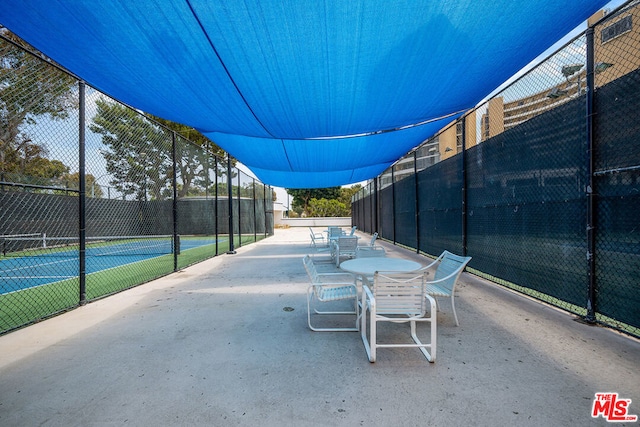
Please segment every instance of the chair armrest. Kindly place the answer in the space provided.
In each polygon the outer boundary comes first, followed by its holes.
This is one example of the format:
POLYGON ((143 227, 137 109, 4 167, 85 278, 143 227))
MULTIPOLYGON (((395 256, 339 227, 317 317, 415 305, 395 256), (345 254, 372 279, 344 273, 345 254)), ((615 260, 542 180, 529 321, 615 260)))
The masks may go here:
MULTIPOLYGON (((367 287, 370 289, 371 286, 373 282, 372 280, 369 280, 369 277, 364 276, 366 275, 358 275, 357 278, 358 279, 362 281, 362 285, 367 287)), ((371 278, 374 276, 370 276, 371 278)))
POLYGON ((362 289, 362 305, 363 309, 364 309, 366 301, 368 300, 370 305, 375 308, 375 298, 372 293, 369 287, 365 284, 363 284, 362 289))
POLYGON ((353 284, 355 283, 355 277, 349 273, 318 273, 317 275, 319 280, 324 284, 334 283, 353 284))
POLYGON ((447 276, 440 279, 435 280, 431 280, 424 282, 427 284, 436 284, 445 281, 458 274, 459 273, 458 269, 447 276))
POLYGON ((327 283, 321 282, 314 282, 309 285, 309 287, 319 287, 327 289, 333 288, 352 287, 356 288, 357 289, 356 285, 352 282, 325 282, 327 283))
POLYGON ((430 304, 430 308, 432 315, 436 312, 437 308, 436 302, 434 298, 431 295, 425 294, 425 296, 427 300, 430 304))
POLYGON ((433 266, 438 262, 440 261, 440 258, 434 259, 431 263, 424 267, 421 267, 420 270, 427 270, 433 266))
POLYGON ((353 278, 353 276, 351 273, 343 272, 325 272, 321 273, 318 273, 319 276, 343 276, 347 277, 348 276, 353 278))

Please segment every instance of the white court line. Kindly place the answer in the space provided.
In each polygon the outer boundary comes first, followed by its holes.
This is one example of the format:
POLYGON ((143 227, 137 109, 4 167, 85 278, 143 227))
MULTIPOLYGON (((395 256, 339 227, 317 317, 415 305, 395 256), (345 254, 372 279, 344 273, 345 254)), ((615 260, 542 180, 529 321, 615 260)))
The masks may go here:
POLYGON ((33 279, 66 279, 78 277, 77 275, 74 275, 70 276, 0 276, 0 278, 7 279, 28 279, 26 280, 33 279))
MULTIPOLYGON (((79 258, 72 258, 70 259, 62 259, 55 261, 44 263, 38 263, 34 265, 26 266, 22 266, 14 268, 4 269, 2 270, 8 272, 25 270, 26 269, 32 269, 37 267, 51 265, 58 264, 66 262, 70 262, 72 261, 77 262, 79 258)), ((21 257, 19 258, 14 258, 17 259, 29 259, 29 257, 21 257)), ((8 258, 6 259, 10 259, 12 258, 8 258)))

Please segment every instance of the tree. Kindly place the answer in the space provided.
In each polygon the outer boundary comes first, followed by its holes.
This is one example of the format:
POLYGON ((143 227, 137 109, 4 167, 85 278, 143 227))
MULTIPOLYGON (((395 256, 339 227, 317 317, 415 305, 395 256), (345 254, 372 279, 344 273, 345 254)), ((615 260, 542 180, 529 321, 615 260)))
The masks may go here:
POLYGON ((318 199, 312 198, 309 204, 309 216, 316 217, 341 217, 350 215, 350 207, 336 199, 318 199))
POLYGON ((102 135, 102 142, 109 149, 102 152, 106 162, 106 171, 113 177, 109 184, 125 195, 135 194, 138 200, 145 200, 149 197, 159 200, 166 196, 171 184, 171 140, 167 139, 165 131, 159 126, 134 110, 119 103, 111 102, 101 98, 96 101, 97 112, 90 127, 92 132, 102 135))
POLYGON ((340 202, 344 204, 347 208, 345 216, 351 216, 351 200, 354 195, 362 188, 361 184, 357 184, 347 188, 343 186, 340 190, 340 195, 338 199, 340 202))
POLYGON ((340 187, 328 187, 330 188, 310 189, 286 189, 287 193, 293 197, 292 206, 294 210, 301 208, 303 215, 310 217, 309 206, 310 201, 314 198, 319 200, 322 199, 337 199, 340 195, 340 187))
POLYGON ((46 158, 47 154, 46 150, 41 146, 33 144, 28 140, 22 143, 20 147, 20 152, 13 150, 5 151, 4 164, 4 170, 2 170, 3 180, 11 180, 15 182, 26 182, 37 185, 53 185, 52 180, 57 178, 61 178, 69 172, 69 168, 58 160, 50 160, 46 158))
POLYGON ((150 119, 177 133, 187 140, 196 145, 205 148, 220 159, 224 159, 226 156, 226 152, 205 136, 194 128, 178 123, 167 120, 150 114, 146 114, 150 119))
MULTIPOLYGON (((218 181, 226 181, 228 173, 226 159, 222 150, 203 135, 192 128, 147 114, 141 114, 121 104, 100 99, 96 102, 97 112, 89 129, 102 136, 102 141, 110 150, 102 152, 108 164, 106 168, 113 178, 110 184, 125 195, 135 194, 138 199, 146 200, 148 194, 153 199, 172 198, 173 156, 173 135, 177 133, 176 146, 176 158, 177 198, 215 194, 215 176, 226 177, 218 181), (211 171, 215 173, 212 178, 211 171)), ((232 170, 232 179, 238 174, 232 170)), ((237 162, 232 158, 232 166, 237 162)))
MULTIPOLYGON (((208 171, 211 169, 210 162, 210 155, 204 148, 180 141, 176 141, 176 158, 177 178, 179 176, 177 194, 178 198, 189 196, 202 196, 207 194, 207 189, 210 185, 210 176, 208 171)), ((167 138, 172 138, 168 134, 167 138)))
MULTIPOLYGON (((178 197, 195 196, 205 195, 215 184, 209 172, 213 170, 218 177, 222 176, 227 174, 226 152, 194 128, 147 114, 150 119, 162 125, 166 130, 173 131, 185 139, 176 141, 176 164, 180 181, 178 187, 178 197)), ((232 167, 237 162, 232 159, 232 167)))
MULTIPOLYGON (((101 198, 105 195, 100 185, 97 184, 96 179, 92 174, 85 174, 85 185, 87 197, 101 198)), ((66 187, 79 189, 79 172, 69 174, 69 173, 64 174, 61 178, 66 187)))
POLYGON ((361 188, 361 184, 357 184, 349 188, 341 187, 332 187, 320 189, 285 189, 293 198, 292 205, 292 209, 303 216, 326 217, 347 216, 351 216, 351 199, 354 194, 358 192, 361 188))
POLYGON ((0 39, 0 51, 2 58, 0 62, 0 172, 5 178, 8 174, 25 175, 40 178, 59 178, 69 170, 61 161, 46 159, 47 153, 45 148, 33 143, 32 138, 21 129, 22 124, 36 124, 38 117, 45 116, 52 120, 62 120, 67 118, 71 109, 77 108, 77 93, 74 89, 75 79, 54 67, 47 61, 37 56, 37 51, 3 27, 0 31, 2 36, 16 44, 0 39), (36 55, 30 53, 25 50, 36 51, 36 55))

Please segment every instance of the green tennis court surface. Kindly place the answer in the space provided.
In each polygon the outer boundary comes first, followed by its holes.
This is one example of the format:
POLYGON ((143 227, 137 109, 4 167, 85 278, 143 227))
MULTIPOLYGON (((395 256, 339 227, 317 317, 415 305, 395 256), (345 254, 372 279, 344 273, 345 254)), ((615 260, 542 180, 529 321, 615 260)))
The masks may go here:
MULTIPOLYGON (((3 255, 0 259, 0 295, 51 283, 76 278, 79 273, 79 242, 77 238, 22 235, 10 238, 6 237, 2 238, 2 249, 3 255)), ((179 254, 187 255, 189 251, 208 246, 213 246, 214 255, 216 243, 224 242, 228 239, 217 239, 213 236, 180 236, 177 246, 172 236, 111 236, 86 238, 85 272, 89 274, 111 270, 123 266, 173 254, 177 249, 179 254)))

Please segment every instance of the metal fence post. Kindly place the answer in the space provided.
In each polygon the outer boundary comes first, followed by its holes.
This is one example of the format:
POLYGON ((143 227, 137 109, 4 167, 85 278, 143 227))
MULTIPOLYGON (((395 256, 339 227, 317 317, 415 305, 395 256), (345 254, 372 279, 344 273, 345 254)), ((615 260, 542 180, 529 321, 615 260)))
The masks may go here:
POLYGON ((591 25, 586 31, 586 143, 587 147, 586 154, 587 159, 586 172, 587 178, 586 194, 587 198, 586 231, 587 235, 588 291, 586 306, 587 311, 584 321, 595 324, 596 300, 595 250, 595 206, 596 202, 594 171, 593 110, 594 84, 594 29, 591 25))
POLYGON ((266 209, 267 203, 267 191, 270 191, 270 186, 268 185, 263 184, 263 191, 264 189, 263 198, 263 202, 264 222, 264 236, 266 239, 268 230, 267 213, 267 207, 266 209))
POLYGON ((229 230, 228 234, 229 238, 229 248, 226 254, 235 254, 236 252, 234 247, 233 220, 233 194, 232 187, 233 183, 232 176, 232 164, 231 157, 229 153, 227 153, 227 182, 228 190, 227 188, 228 198, 228 211, 229 230))
POLYGON ((254 224, 254 242, 257 241, 257 220, 256 199, 256 183, 255 179, 252 178, 253 198, 253 204, 254 224))
POLYGON ((396 167, 392 166, 391 171, 391 177, 392 185, 391 183, 392 193, 392 211, 393 223, 392 227, 393 231, 393 243, 395 246, 396 242, 396 220, 397 214, 396 216, 395 185, 395 168, 396 167))
POLYGON ((241 192, 241 175, 242 173, 239 169, 238 174, 238 192, 237 190, 238 196, 238 219, 239 217, 238 226, 238 231, 239 239, 238 246, 241 247, 242 245, 242 214, 241 201, 242 197, 241 192))
POLYGON ((420 218, 419 191, 417 163, 417 149, 414 153, 414 170, 413 177, 414 175, 415 197, 415 211, 416 233, 416 253, 420 253, 420 218))
MULTIPOLYGON (((267 186, 269 193, 268 197, 266 200, 267 205, 265 207, 265 212, 269 211, 270 216, 267 224, 267 228, 265 230, 265 236, 274 234, 274 221, 275 223, 273 204, 274 200, 273 195, 273 190, 270 184, 267 186)), ((267 221, 267 217, 265 213, 265 221, 267 221)))
MULTIPOLYGON (((218 193, 219 195, 218 182, 218 170, 219 164, 217 156, 214 156, 214 170, 215 198, 214 208, 215 222, 215 232, 216 240, 215 238, 216 245, 215 254, 218 255, 219 253, 219 210, 218 206, 219 200, 218 193)), ((208 151, 207 156, 212 155, 208 151)))
POLYGON ((462 248, 462 256, 467 256, 467 181, 466 158, 466 115, 461 118, 462 127, 461 140, 462 138, 461 165, 462 163, 461 172, 461 178, 462 182, 461 189, 461 216, 462 222, 461 226, 462 248))
POLYGON ((177 188, 177 164, 176 157, 177 159, 176 144, 176 134, 174 130, 172 133, 172 167, 173 171, 172 176, 173 197, 172 204, 173 228, 174 267, 174 271, 178 271, 178 257, 180 253, 180 242, 178 234, 178 225, 177 188))
POLYGON ((85 147, 85 138, 86 140, 85 127, 86 115, 85 108, 86 96, 85 98, 86 87, 84 81, 79 81, 79 138, 78 142, 79 148, 79 155, 78 159, 79 163, 79 195, 78 199, 79 207, 79 304, 82 305, 86 304, 86 181, 85 174, 86 170, 85 147))
POLYGON ((373 213, 374 227, 373 232, 379 232, 380 227, 379 222, 379 191, 378 178, 377 176, 374 180, 374 196, 373 207, 374 211, 373 213))

